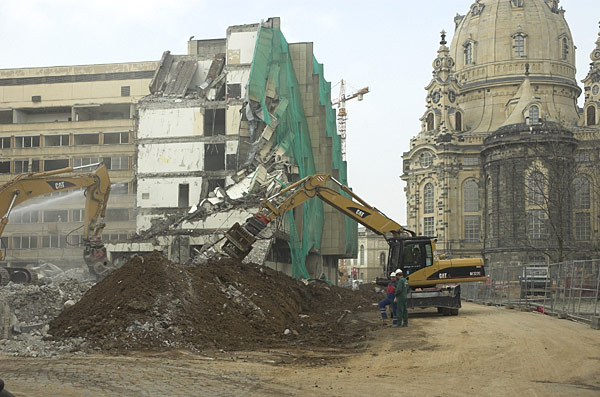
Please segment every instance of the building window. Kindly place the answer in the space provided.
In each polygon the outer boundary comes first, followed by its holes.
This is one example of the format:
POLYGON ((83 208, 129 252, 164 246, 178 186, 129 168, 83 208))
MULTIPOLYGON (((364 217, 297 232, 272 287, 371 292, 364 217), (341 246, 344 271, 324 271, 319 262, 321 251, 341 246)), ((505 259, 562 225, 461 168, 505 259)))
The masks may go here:
POLYGON ((574 180, 574 195, 575 199, 574 206, 577 209, 589 209, 591 201, 590 190, 590 183, 588 178, 582 176, 578 177, 574 180))
POLYGON ((433 155, 431 152, 427 151, 425 152, 423 152, 420 157, 420 163, 421 167, 426 168, 427 168, 432 165, 433 161, 433 155))
POLYGON ((360 248, 360 266, 364 266, 365 262, 365 249, 364 245, 361 245, 360 248))
POLYGON ((385 252, 381 252, 380 255, 380 265, 385 266, 386 264, 386 254, 385 252))
POLYGON ((47 210, 43 212, 43 222, 47 223, 48 222, 67 222, 68 220, 68 210, 47 210))
POLYGON ((205 144, 204 163, 204 171, 217 171, 225 169, 225 144, 205 144))
POLYGON ((465 183, 463 188, 464 196, 464 212, 479 212, 479 199, 478 184, 474 180, 470 180, 465 183))
POLYGON ((426 117, 426 129, 427 131, 431 131, 434 130, 434 116, 432 112, 430 112, 426 117))
POLYGON ((69 146, 69 135, 67 134, 63 134, 61 135, 45 135, 44 138, 44 144, 46 147, 65 146, 69 146))
POLYGON ((76 210, 72 210, 72 216, 71 221, 74 222, 83 222, 84 220, 84 209, 74 209, 76 210))
POLYGON ((91 167, 85 167, 88 166, 95 165, 99 163, 99 158, 97 157, 86 157, 82 158, 74 158, 73 161, 73 168, 75 168, 82 167, 76 171, 78 171, 82 172, 89 171, 91 167))
POLYGON ((463 127, 462 126, 462 113, 458 111, 455 114, 455 127, 456 131, 462 131, 463 127))
POLYGON ((590 160, 590 153, 587 151, 582 151, 584 152, 580 152, 576 153, 575 157, 575 161, 578 162, 589 162, 590 160))
POLYGON ((55 159, 53 160, 44 160, 44 171, 50 171, 69 167, 69 160, 67 159, 55 159))
POLYGON ((487 238, 493 238, 493 193, 492 189, 493 187, 491 178, 488 178, 487 182, 486 191, 486 199, 487 221, 487 238))
POLYGON ((129 143, 129 133, 127 132, 115 132, 113 133, 103 133, 103 144, 124 144, 129 143))
POLYGON ((73 136, 74 140, 73 144, 76 145, 95 145, 99 144, 99 134, 97 133, 93 133, 89 134, 74 134, 73 136))
POLYGON ((15 249, 22 249, 37 248, 37 236, 22 235, 20 236, 13 236, 12 239, 12 248, 15 249))
POLYGON ((541 172, 536 171, 529 173, 527 184, 527 189, 528 193, 527 197, 528 201, 528 204, 540 206, 545 204, 545 181, 544 176, 541 172))
POLYGON ((129 193, 129 183, 127 182, 120 182, 122 183, 117 183, 111 184, 111 189, 110 194, 113 195, 125 195, 129 193))
POLYGON ((434 188, 432 183, 427 183, 424 188, 424 192, 423 196, 424 200, 424 213, 426 214, 433 213, 434 211, 434 188))
POLYGON ((45 248, 56 248, 65 247, 66 245, 66 240, 64 236, 56 235, 46 235, 42 237, 42 247, 45 248))
POLYGON ((110 209, 110 208, 106 210, 106 214, 105 219, 107 221, 128 221, 129 219, 129 210, 126 208, 114 208, 110 209))
POLYGON ((536 105, 531 105, 529 109, 529 123, 530 125, 534 125, 539 124, 540 120, 540 111, 538 106, 536 105))
POLYGON ((178 207, 183 208, 188 207, 189 205, 189 184, 179 184, 178 205, 178 207))
POLYGON ((514 55, 516 57, 524 57, 525 55, 525 36, 521 34, 518 34, 513 37, 513 41, 514 55))
POLYGON ((537 240, 541 239, 545 237, 545 214, 543 210, 529 210, 527 213, 527 234, 530 240, 537 240))
POLYGON ((206 109, 204 115, 204 136, 225 135, 225 109, 206 109))
POLYGON ((589 126, 595 125, 596 123, 596 109, 594 105, 590 105, 587 109, 586 116, 586 124, 589 126))
POLYGON ((466 166, 475 166, 479 165, 479 157, 474 157, 474 156, 472 157, 465 157, 463 161, 463 164, 466 166))
POLYGON ((575 239, 578 241, 585 241, 590 239, 591 224, 590 221, 590 213, 576 213, 575 222, 575 239))
POLYGON ((466 241, 471 242, 478 242, 480 238, 480 215, 464 215, 464 236, 466 241))
POLYGON ((130 96, 130 86, 121 86, 121 95, 122 97, 126 97, 130 96))
POLYGON ((11 172, 10 165, 10 161, 0 161, 0 174, 10 174, 11 172))
POLYGON ((25 136, 15 137, 15 143, 14 147, 17 148, 23 148, 40 147, 40 137, 39 135, 37 136, 25 136))
POLYGON ((4 138, 0 138, 0 148, 5 149, 7 149, 11 147, 11 142, 10 137, 2 137, 4 138))
POLYGON ((522 8, 524 0, 511 0, 511 5, 512 3, 513 8, 522 8))
POLYGON ((562 60, 567 60, 568 58, 569 49, 568 44, 568 39, 565 37, 563 37, 561 41, 562 43, 562 60))
POLYGON ((107 169, 112 170, 120 170, 129 169, 129 157, 125 156, 121 156, 123 157, 117 157, 103 158, 103 161, 107 168, 107 169))
POLYGON ((435 234, 434 217, 425 217, 424 220, 424 226, 423 231, 424 229, 424 235, 427 236, 431 237, 435 236, 435 234))
POLYGON ((29 211, 25 212, 17 211, 10 214, 9 223, 16 224, 27 224, 38 223, 39 215, 38 211, 29 211))
POLYGON ((473 43, 470 42, 464 45, 464 55, 465 63, 466 65, 473 64, 473 43))

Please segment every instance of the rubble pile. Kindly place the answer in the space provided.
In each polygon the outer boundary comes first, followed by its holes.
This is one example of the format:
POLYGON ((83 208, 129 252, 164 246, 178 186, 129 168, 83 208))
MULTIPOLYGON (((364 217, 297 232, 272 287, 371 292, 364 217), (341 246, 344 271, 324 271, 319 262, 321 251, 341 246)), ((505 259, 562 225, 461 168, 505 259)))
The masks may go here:
POLYGON ((292 279, 284 274, 258 265, 241 263, 230 259, 223 259, 194 267, 187 267, 168 261, 158 251, 142 257, 135 257, 92 288, 74 306, 67 308, 50 323, 49 333, 54 339, 71 338, 84 338, 88 348, 114 351, 129 350, 163 350, 174 348, 197 350, 209 348, 228 349, 242 349, 283 345, 340 346, 364 337, 368 326, 347 320, 350 311, 370 310, 379 297, 374 291, 358 292, 331 286, 323 282, 306 283, 292 279))

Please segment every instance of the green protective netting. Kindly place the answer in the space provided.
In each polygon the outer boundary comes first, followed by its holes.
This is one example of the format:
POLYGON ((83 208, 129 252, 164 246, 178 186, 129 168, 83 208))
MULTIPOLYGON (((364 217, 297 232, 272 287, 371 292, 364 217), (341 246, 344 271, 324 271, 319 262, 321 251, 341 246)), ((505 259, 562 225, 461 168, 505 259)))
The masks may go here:
MULTIPOLYGON (((309 131, 298 84, 287 42, 279 28, 269 28, 259 27, 252 65, 250 70, 248 93, 250 99, 261 104, 261 116, 265 123, 275 129, 275 143, 284 150, 286 154, 295 161, 299 169, 299 177, 303 178, 316 172, 309 131), (273 115, 269 113, 269 107, 274 108, 273 115)), ((304 203, 302 210, 302 234, 300 238, 293 210, 287 213, 290 237, 289 242, 292 260, 292 278, 310 278, 305 261, 310 251, 320 252, 324 218, 323 204, 321 200, 315 198, 304 203)), ((330 91, 330 84, 323 79, 322 65, 313 60, 313 65, 318 65, 320 88, 320 101, 326 110, 327 135, 333 139, 333 167, 339 170, 342 183, 347 184, 346 163, 342 161, 340 139, 336 132, 335 119, 335 111, 331 108, 330 91)), ((346 221, 346 252, 356 254, 357 239, 356 224, 352 225, 353 221, 346 221)))
MULTIPOLYGON (((337 134, 336 121, 336 115, 331 103, 331 83, 325 80, 323 64, 319 63, 313 55, 313 73, 318 74, 319 78, 319 90, 320 104, 324 106, 326 113, 326 135, 331 138, 333 143, 332 150, 333 168, 339 172, 339 181, 348 187, 347 170, 347 163, 342 159, 341 142, 341 137, 337 134)), ((358 234, 356 221, 346 216, 345 219, 346 227, 345 236, 346 240, 345 249, 346 254, 356 257, 358 250, 358 234)), ((340 193, 349 198, 351 196, 340 190, 340 193)))

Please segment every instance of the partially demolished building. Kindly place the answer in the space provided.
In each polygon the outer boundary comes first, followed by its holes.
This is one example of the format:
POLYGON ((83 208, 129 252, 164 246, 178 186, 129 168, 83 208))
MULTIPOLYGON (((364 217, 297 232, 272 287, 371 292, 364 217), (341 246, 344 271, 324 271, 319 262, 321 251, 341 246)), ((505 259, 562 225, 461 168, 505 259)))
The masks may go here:
MULTIPOLYGON (((311 43, 288 44, 281 32, 279 18, 272 18, 262 23, 229 27, 225 39, 189 40, 187 55, 175 55, 165 52, 150 84, 150 95, 140 101, 136 151, 137 211, 136 221, 137 237, 135 242, 109 245, 114 260, 131 253, 160 249, 173 260, 184 262, 215 242, 217 238, 235 222, 241 223, 255 212, 261 200, 275 193, 288 184, 314 173, 328 173, 347 185, 346 164, 341 158, 340 139, 336 132, 335 113, 331 105, 330 83, 324 80, 323 67, 314 57, 311 43)), ((357 256, 357 224, 315 198, 289 213, 274 226, 272 238, 259 241, 254 258, 296 277, 337 279, 337 260, 357 256)))

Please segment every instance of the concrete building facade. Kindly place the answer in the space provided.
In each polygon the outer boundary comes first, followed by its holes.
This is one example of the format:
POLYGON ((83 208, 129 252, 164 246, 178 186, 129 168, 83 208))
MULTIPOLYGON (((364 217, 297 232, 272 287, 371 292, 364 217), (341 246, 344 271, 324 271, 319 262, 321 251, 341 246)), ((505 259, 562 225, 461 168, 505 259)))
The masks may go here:
POLYGON ((562 8, 557 0, 477 0, 465 15, 455 16, 456 29, 449 48, 443 32, 438 55, 433 63, 434 77, 427 87, 426 107, 420 132, 411 139, 410 150, 403 155, 403 179, 406 183, 408 227, 421 234, 438 237, 438 249, 453 256, 483 256, 489 264, 507 264, 557 261, 570 258, 587 258, 599 249, 598 175, 600 130, 597 114, 598 74, 599 44, 592 54, 591 68, 582 90, 575 78, 575 45, 562 8), (576 99, 585 91, 585 106, 579 109, 576 99))
MULTIPOLYGON (((14 69, 0 69, 0 184, 5 183, 17 173, 48 171, 70 166, 77 167, 102 161, 107 165, 113 185, 107 213, 104 237, 106 241, 125 240, 135 232, 135 182, 134 177, 136 114, 137 101, 149 93, 148 87, 158 63, 154 62, 130 63, 14 69)), ((83 218, 84 198, 81 192, 62 192, 54 197, 40 197, 13 209, 2 239, 2 247, 9 263, 37 264, 41 260, 68 266, 82 265, 81 229, 83 218)), ((92 171, 94 167, 78 171, 92 171)))
POLYGON ((389 247, 387 242, 384 237, 373 232, 361 226, 358 231, 358 254, 357 258, 350 259, 345 261, 346 267, 343 272, 349 280, 360 280, 365 283, 373 282, 378 278, 383 278, 390 275, 384 275, 388 257, 388 251, 389 247))

